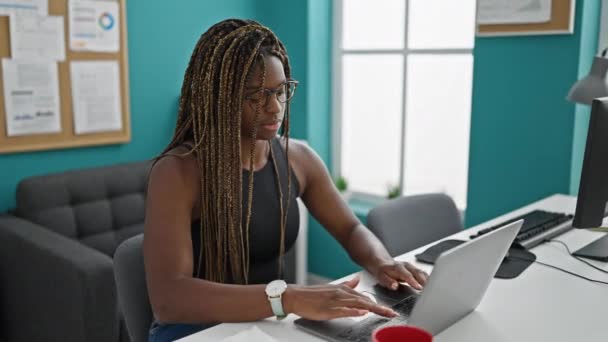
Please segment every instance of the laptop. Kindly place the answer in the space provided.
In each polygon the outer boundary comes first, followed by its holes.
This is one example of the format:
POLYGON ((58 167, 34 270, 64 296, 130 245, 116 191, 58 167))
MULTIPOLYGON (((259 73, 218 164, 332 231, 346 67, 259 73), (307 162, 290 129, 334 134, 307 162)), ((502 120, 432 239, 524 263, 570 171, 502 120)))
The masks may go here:
POLYGON ((470 313, 478 306, 499 266, 522 225, 524 220, 518 220, 442 253, 437 260, 422 292, 417 291, 406 285, 401 284, 398 290, 392 291, 384 288, 377 284, 368 276, 363 276, 357 290, 367 295, 380 304, 390 307, 401 315, 396 318, 388 318, 370 313, 362 317, 342 318, 324 321, 316 321, 300 318, 294 322, 296 327, 330 341, 369 341, 374 330, 380 327, 392 325, 411 325, 420 327, 434 335, 439 333, 470 313))

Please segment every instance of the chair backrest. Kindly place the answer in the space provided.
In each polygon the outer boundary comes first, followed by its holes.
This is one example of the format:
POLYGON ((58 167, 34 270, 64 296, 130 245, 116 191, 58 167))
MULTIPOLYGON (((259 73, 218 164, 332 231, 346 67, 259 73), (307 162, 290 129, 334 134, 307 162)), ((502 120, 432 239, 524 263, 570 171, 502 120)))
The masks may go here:
POLYGON ((114 272, 118 295, 119 304, 122 310, 131 342, 144 342, 148 340, 148 333, 153 317, 146 284, 143 254, 143 233, 129 239, 121 243, 116 250, 114 257, 114 272))
POLYGON ((423 194, 396 198, 382 203, 369 212, 367 218, 367 224, 370 229, 386 247, 391 256, 396 256, 410 251, 427 244, 455 233, 463 229, 463 225, 459 212, 451 198, 444 194, 423 194))

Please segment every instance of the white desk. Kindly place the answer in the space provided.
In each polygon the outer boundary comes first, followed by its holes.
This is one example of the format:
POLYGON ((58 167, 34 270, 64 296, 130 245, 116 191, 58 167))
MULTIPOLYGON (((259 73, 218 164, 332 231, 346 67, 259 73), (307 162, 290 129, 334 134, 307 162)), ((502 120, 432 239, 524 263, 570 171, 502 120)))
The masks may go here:
MULTIPOLYGON (((508 280, 494 279, 480 305, 475 311, 435 337, 435 341, 440 342, 448 341, 487 342, 515 341, 519 342, 534 341, 570 342, 575 341, 608 341, 608 285, 590 282, 538 264, 533 264, 517 278, 508 280)), ((179 340, 185 342, 217 341, 255 325, 279 341, 323 341, 298 329, 291 323, 298 317, 291 315, 281 322, 271 319, 252 323, 222 324, 179 340)), ((545 262, 590 278, 608 282, 608 275, 592 268, 569 256, 562 245, 555 243, 546 243, 533 248, 538 261, 545 262)), ((480 229, 491 226, 534 209, 541 209, 572 213, 575 209, 576 197, 562 195, 554 195, 449 237, 468 240, 470 235, 480 229)), ((556 238, 567 244, 573 251, 602 236, 598 233, 580 230, 572 230, 556 238)), ((414 256, 428 246, 426 246, 396 258, 400 260, 415 262, 414 256)), ((608 271, 608 263, 594 262, 598 266, 608 271)), ((416 262, 417 267, 430 271, 431 267, 416 262)))

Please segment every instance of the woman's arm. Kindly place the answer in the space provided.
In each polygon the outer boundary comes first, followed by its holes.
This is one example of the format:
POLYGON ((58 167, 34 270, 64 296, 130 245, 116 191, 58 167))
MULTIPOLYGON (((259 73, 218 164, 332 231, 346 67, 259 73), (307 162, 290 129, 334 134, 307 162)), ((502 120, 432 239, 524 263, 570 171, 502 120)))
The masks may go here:
MULTIPOLYGON (((170 156, 161 159, 154 167, 150 176, 146 206, 144 245, 144 257, 148 291, 154 315, 159 321, 167 323, 234 322, 259 320, 273 315, 272 311, 265 292, 265 285, 228 285, 192 278, 193 266, 192 245, 190 227, 198 193, 196 189, 200 189, 198 169, 194 158, 182 159, 170 156)), ((283 297, 283 305, 286 313, 295 313, 301 316, 313 319, 326 319, 339 317, 360 315, 370 311, 387 316, 395 315, 390 309, 377 305, 353 290, 357 283, 356 279, 340 285, 330 285, 315 287, 289 286, 283 297)))
POLYGON ((313 216, 330 232, 349 254, 350 258, 375 276, 380 283, 389 288, 396 288, 399 281, 406 282, 416 288, 421 289, 421 284, 426 283, 427 274, 408 263, 395 262, 384 246, 372 232, 361 223, 339 194, 323 162, 314 151, 304 144, 297 143, 297 164, 305 180, 305 189, 302 195, 302 199, 313 216))

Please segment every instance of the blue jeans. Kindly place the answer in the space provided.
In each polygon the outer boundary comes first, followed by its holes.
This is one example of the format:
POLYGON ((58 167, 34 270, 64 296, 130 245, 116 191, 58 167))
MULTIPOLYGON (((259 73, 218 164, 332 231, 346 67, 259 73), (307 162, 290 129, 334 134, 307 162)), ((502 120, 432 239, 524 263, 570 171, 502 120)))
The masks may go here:
POLYGON ((204 325, 196 324, 165 324, 154 322, 150 328, 148 342, 167 342, 176 340, 182 338, 200 331, 215 325, 216 324, 208 324, 204 325))

